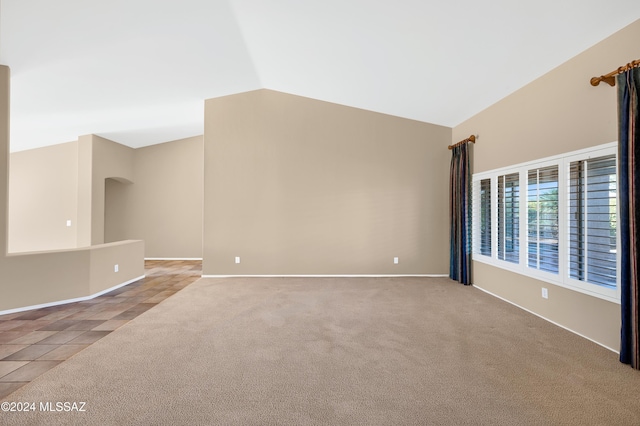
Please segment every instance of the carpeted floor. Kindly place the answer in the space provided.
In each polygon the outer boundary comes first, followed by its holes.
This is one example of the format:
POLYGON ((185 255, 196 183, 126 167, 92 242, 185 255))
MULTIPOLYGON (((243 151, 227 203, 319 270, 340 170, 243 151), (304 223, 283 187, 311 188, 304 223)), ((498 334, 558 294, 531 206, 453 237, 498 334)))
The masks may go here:
POLYGON ((1 424, 86 424, 117 425, 128 424, 349 425, 431 424, 474 425, 640 425, 640 373, 619 363, 615 354, 476 289, 459 285, 443 278, 236 278, 232 279, 201 279, 10 395, 4 402, 36 404, 31 412, 0 412, 1 424), (57 402, 85 403, 83 412, 55 412, 57 402))

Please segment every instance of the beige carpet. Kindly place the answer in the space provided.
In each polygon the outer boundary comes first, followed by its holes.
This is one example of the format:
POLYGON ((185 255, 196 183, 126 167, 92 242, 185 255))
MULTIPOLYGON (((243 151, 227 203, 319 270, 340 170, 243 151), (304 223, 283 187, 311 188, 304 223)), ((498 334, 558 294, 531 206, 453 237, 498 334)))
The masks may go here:
POLYGON ((442 279, 412 278, 284 278, 201 279, 8 397, 7 402, 36 402, 36 412, 0 413, 1 424, 89 424, 112 425, 134 424, 307 425, 404 425, 408 424, 497 425, 623 425, 640 424, 640 373, 617 362, 617 355, 480 291, 442 279), (39 412, 39 402, 86 402, 85 412, 39 412))

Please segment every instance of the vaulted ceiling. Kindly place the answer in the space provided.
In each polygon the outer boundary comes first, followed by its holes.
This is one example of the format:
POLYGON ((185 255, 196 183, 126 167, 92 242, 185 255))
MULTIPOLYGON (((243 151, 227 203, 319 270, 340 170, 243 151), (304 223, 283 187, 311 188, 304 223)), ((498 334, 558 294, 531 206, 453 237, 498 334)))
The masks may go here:
POLYGON ((135 148, 202 134, 204 99, 265 88, 451 127, 458 124, 639 18, 639 0, 542 0, 523 2, 508 0, 438 0, 171 0, 0 0, 0 63, 11 67, 11 150, 16 151, 75 140, 79 135, 94 133, 135 148))

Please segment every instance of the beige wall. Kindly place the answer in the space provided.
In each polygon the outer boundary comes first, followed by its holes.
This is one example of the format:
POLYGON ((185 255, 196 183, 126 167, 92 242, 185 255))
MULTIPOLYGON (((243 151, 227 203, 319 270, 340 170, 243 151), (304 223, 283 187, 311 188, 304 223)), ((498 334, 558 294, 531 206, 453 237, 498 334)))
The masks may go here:
POLYGON ((9 154, 12 163, 10 169, 9 252, 53 250, 88 246, 104 243, 105 211, 108 207, 115 212, 115 207, 105 205, 107 180, 116 180, 124 184, 130 184, 133 177, 133 149, 95 135, 83 135, 77 141, 9 154), (71 227, 67 227, 66 221, 71 219, 71 227))
POLYGON ((473 264, 475 285, 513 303, 578 333, 611 349, 618 350, 620 338, 620 305, 613 303, 588 295, 498 268, 479 262, 473 264), (548 289, 548 299, 543 299, 540 292, 543 287, 548 289))
POLYGON ((203 136, 190 138, 137 149, 134 152, 134 177, 132 186, 112 181, 107 184, 107 204, 106 241, 116 241, 124 239, 141 239, 145 241, 145 257, 150 258, 202 258, 203 148, 203 136))
MULTIPOLYGON (((453 140, 459 140, 471 134, 479 135, 475 150, 475 173, 615 141, 617 141, 616 90, 605 84, 593 88, 589 83, 591 77, 604 74, 638 57, 638 41, 640 37, 640 20, 591 48, 453 129, 453 140)), ((619 305, 535 280, 490 266, 475 262, 474 283, 479 286, 614 349, 619 347, 620 319, 619 305), (549 301, 540 298, 542 286, 549 287, 549 301)))
POLYGON ((144 242, 140 240, 124 240, 117 242, 93 246, 88 251, 90 255, 88 287, 87 295, 95 294, 122 284, 126 280, 141 277, 144 273, 144 242), (113 267, 118 264, 118 270, 117 273, 113 267))
POLYGON ((226 97, 207 100, 205 104, 204 233, 204 275, 241 274, 446 274, 448 270, 448 176, 451 129, 419 122, 266 90, 260 90, 226 97), (234 264, 235 256, 241 256, 241 264, 234 264), (400 264, 393 265, 394 256, 399 256, 400 264))
POLYGON ((96 244, 133 239, 145 239, 146 257, 159 258, 202 258, 203 137, 199 136, 138 149, 132 149, 95 135, 80 136, 79 141, 13 153, 11 167, 9 243, 10 252, 40 251, 92 246, 96 244), (71 220, 72 226, 66 227, 66 220, 71 220))
POLYGON ((10 154, 9 225, 9 252, 38 251, 71 248, 76 247, 78 158, 76 141, 48 147, 18 152, 10 154), (67 226, 67 220, 71 220, 71 227, 67 226))
MULTIPOLYGON (((90 135, 90 140, 92 144, 91 203, 91 245, 101 244, 105 242, 105 188, 107 179, 115 179, 124 183, 129 183, 133 182, 134 176, 134 149, 95 135, 90 135)), ((83 143, 82 137, 79 143, 83 143)))
POLYGON ((0 65, 0 263, 5 256, 8 250, 8 199, 9 177, 9 118, 10 114, 9 110, 10 88, 10 71, 8 67, 0 65))
POLYGON ((34 253, 15 255, 7 255, 8 194, 9 156, 9 90, 10 74, 8 66, 0 66, 0 296, 0 312, 13 310, 88 296, 142 276, 144 272, 144 245, 142 241, 128 241, 84 249, 52 251, 43 253, 34 253), (120 266, 119 271, 115 273, 114 266, 117 262, 120 266))
POLYGON ((132 185, 131 183, 119 181, 119 180, 108 178, 105 182, 105 206, 104 229, 104 242, 108 243, 120 241, 128 239, 127 225, 130 221, 128 216, 130 208, 126 194, 128 190, 132 185))

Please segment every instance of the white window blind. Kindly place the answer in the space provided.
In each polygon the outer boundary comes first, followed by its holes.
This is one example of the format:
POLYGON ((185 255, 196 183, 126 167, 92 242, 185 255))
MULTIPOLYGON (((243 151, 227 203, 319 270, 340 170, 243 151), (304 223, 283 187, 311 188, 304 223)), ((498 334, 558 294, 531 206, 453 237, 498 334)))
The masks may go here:
POLYGON ((615 289, 617 283, 616 274, 617 257, 616 250, 617 229, 616 212, 617 186, 616 176, 616 155, 605 156, 570 162, 569 205, 569 275, 573 279, 615 289))
POLYGON ((474 181, 474 218, 473 222, 474 232, 474 253, 488 256, 492 256, 492 243, 491 218, 492 214, 491 195, 491 178, 474 181))
POLYGON ((497 224, 498 232, 498 259, 514 263, 519 263, 519 227, 520 219, 519 196, 520 192, 519 173, 510 174, 498 176, 498 220, 497 224))
POLYGON ((559 234, 558 174, 558 165, 553 165, 547 167, 527 170, 527 263, 528 267, 537 269, 557 274, 559 270, 558 250, 559 234))

